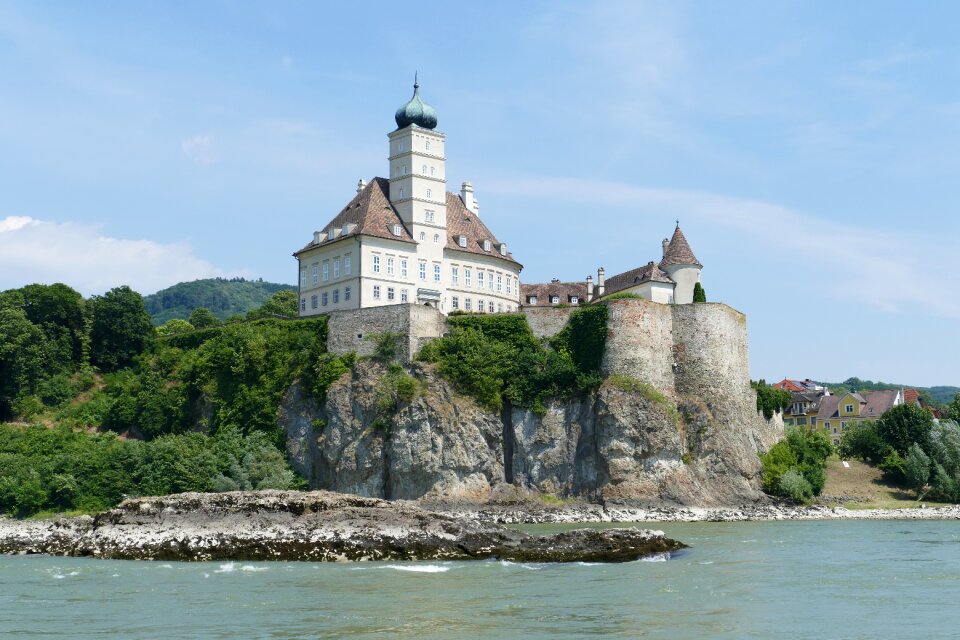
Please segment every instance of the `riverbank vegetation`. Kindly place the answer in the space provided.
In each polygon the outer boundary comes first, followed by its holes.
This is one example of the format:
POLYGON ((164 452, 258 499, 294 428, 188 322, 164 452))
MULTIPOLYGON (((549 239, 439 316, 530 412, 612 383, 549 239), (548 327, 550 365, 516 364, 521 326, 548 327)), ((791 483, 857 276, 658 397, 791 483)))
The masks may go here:
POLYGON ((789 499, 798 504, 807 504, 816 496, 821 494, 825 481, 825 471, 827 459, 833 452, 833 447, 828 437, 823 433, 798 429, 794 429, 787 432, 787 437, 761 456, 763 468, 763 489, 768 494, 789 499))

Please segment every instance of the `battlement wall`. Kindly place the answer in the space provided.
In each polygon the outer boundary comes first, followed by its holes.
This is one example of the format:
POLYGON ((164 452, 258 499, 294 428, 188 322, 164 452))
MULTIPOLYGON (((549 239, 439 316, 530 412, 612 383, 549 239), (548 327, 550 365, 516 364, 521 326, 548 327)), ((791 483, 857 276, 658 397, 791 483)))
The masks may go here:
POLYGON ((672 335, 673 325, 672 306, 641 299, 617 299, 606 302, 608 310, 606 347, 601 366, 601 373, 605 376, 616 374, 626 375, 646 383, 665 393, 674 394, 673 356, 672 352, 673 340, 672 335))

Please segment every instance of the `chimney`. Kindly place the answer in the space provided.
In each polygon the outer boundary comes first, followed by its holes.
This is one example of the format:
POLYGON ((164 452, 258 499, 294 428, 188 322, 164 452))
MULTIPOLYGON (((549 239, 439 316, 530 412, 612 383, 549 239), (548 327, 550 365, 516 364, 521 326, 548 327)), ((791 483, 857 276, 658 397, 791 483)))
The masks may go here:
POLYGON ((478 204, 474 196, 474 191, 472 185, 469 181, 463 181, 460 195, 465 207, 470 211, 477 214, 479 210, 478 204))
POLYGON ((367 182, 363 179, 362 178, 358 181, 357 188, 357 193, 359 193, 367 186, 367 182))
POLYGON ((666 257, 666 255, 670 242, 668 239, 664 238, 662 242, 662 247, 663 257, 666 257))
POLYGON ((588 275, 586 278, 587 296, 587 302, 592 302, 594 295, 594 285, 592 276, 588 275))
POLYGON ((603 267, 598 268, 597 291, 597 296, 598 298, 603 296, 605 292, 605 271, 603 267))

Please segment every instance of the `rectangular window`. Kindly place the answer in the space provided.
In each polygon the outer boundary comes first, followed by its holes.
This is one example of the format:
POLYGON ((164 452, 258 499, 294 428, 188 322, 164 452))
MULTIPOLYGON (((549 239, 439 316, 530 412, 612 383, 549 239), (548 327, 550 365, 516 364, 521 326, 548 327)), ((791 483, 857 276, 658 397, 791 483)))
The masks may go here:
POLYGON ((305 287, 307 283, 307 270, 305 269, 301 269, 300 272, 300 284, 301 288, 305 287))
POLYGON ((451 267, 451 280, 453 285, 455 286, 459 284, 459 268, 455 266, 451 267))
POLYGON ((435 212, 431 210, 426 210, 425 213, 425 221, 428 223, 434 223, 435 219, 435 212))
POLYGON ((831 424, 829 421, 825 421, 824 425, 824 429, 829 430, 831 426, 831 424))
POLYGON ((434 281, 436 282, 440 282, 441 280, 441 265, 439 264, 434 264, 434 281))
POLYGON ((381 289, 380 285, 374 285, 373 290, 373 298, 376 299, 380 299, 381 293, 381 289))
POLYGON ((497 306, 497 311, 498 313, 502 313, 503 311, 503 305, 502 303, 498 303, 497 306))
POLYGON ((845 412, 848 413, 853 413, 854 409, 854 406, 851 404, 847 404, 849 405, 845 405, 845 412))
POLYGON ((843 421, 841 423, 841 429, 843 430, 847 429, 847 422, 843 421))
POLYGON ((404 288, 405 289, 401 289, 401 302, 405 303, 408 302, 409 298, 408 294, 408 290, 404 288))
POLYGON ((301 298, 300 303, 300 311, 302 312, 306 310, 306 298, 301 298))
POLYGON ((472 310, 472 302, 470 298, 466 298, 465 301, 465 310, 469 312, 470 311, 472 310))
POLYGON ((395 274, 395 259, 392 257, 387 257, 387 275, 392 276, 395 274))
POLYGON ((579 304, 579 297, 577 296, 570 296, 570 303, 573 304, 579 304))
POLYGON ((317 309, 318 307, 318 296, 316 295, 312 295, 311 298, 311 308, 313 309, 317 309))
POLYGON ((560 300, 559 296, 550 296, 550 300, 551 304, 559 304, 560 300))
POLYGON ((334 305, 339 303, 340 291, 339 289, 335 289, 333 292, 333 301, 334 305))
POLYGON ((324 262, 322 266, 322 277, 323 281, 328 281, 329 279, 329 264, 328 262, 324 262))
POLYGON ((492 300, 488 302, 488 309, 489 313, 494 313, 495 311, 495 304, 492 300))
POLYGON ((479 289, 483 289, 485 282, 485 272, 481 271, 477 271, 477 285, 479 289))
POLYGON ((373 273, 380 273, 380 267, 381 259, 379 255, 373 255, 373 273))
POLYGON ((341 264, 339 258, 334 260, 333 267, 333 278, 340 278, 340 268, 341 264))
POLYGON ((494 291, 495 284, 494 281, 494 274, 491 270, 488 274, 488 286, 490 291, 494 291))
POLYGON ((321 303, 323 307, 328 306, 328 294, 327 292, 323 292, 321 298, 321 303))
POLYGON ((456 310, 457 309, 459 309, 459 299, 457 296, 453 296, 452 299, 452 308, 456 310))
POLYGON ((497 273, 496 280, 496 289, 498 292, 502 292, 503 288, 503 274, 501 273, 497 273))
POLYGON ((312 283, 316 285, 319 281, 319 267, 316 263, 312 265, 312 283))
POLYGON ((465 267, 464 272, 464 281, 465 287, 472 287, 471 276, 471 269, 465 267))
POLYGON ((512 277, 511 275, 507 275, 506 284, 506 291, 508 294, 512 293, 512 277))
POLYGON ((400 272, 401 278, 407 279, 408 274, 408 263, 407 259, 403 258, 400 261, 400 272))
POLYGON ((419 264, 419 279, 422 281, 426 281, 426 266, 427 268, 426 262, 421 261, 419 264))
POLYGON ((344 257, 344 271, 345 275, 351 275, 351 256, 348 255, 344 257))
POLYGON ((478 299, 477 302, 477 310, 479 313, 483 313, 485 311, 485 307, 484 302, 482 299, 478 299))
POLYGON ((344 288, 344 301, 349 301, 351 298, 351 288, 352 287, 348 286, 344 288))
POLYGON ((393 287, 388 287, 387 290, 387 300, 391 301, 395 299, 395 291, 393 287))
POLYGON ((806 417, 798 417, 795 423, 799 426, 803 426, 807 424, 807 421, 806 417))

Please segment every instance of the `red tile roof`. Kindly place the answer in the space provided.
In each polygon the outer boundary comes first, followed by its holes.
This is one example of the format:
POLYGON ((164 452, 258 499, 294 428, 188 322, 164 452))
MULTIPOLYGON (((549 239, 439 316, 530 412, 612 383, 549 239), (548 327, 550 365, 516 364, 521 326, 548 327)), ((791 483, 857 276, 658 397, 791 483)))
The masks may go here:
POLYGON ((670 265, 694 265, 698 267, 702 267, 692 251, 684 235, 678 225, 659 265, 662 269, 670 265))
POLYGON ((458 194, 447 192, 446 197, 448 235, 446 249, 450 250, 490 256, 516 264, 522 268, 509 251, 504 256, 500 252, 500 243, 475 213, 466 208, 458 194), (461 247, 458 240, 461 235, 466 236, 466 247, 461 247), (484 251, 484 240, 490 240, 491 251, 484 251))
POLYGON ((559 304, 586 304, 587 286, 585 282, 558 282, 531 284, 521 284, 521 306, 529 307, 534 306, 538 307, 555 306, 550 300, 552 296, 559 296, 559 304), (535 296, 537 299, 536 303, 529 303, 530 296, 535 296), (579 300, 575 303, 571 302, 574 295, 579 300))
POLYGON ((658 282, 674 284, 674 281, 652 261, 646 265, 620 274, 612 276, 605 281, 605 288, 604 295, 609 295, 646 282, 658 282))

